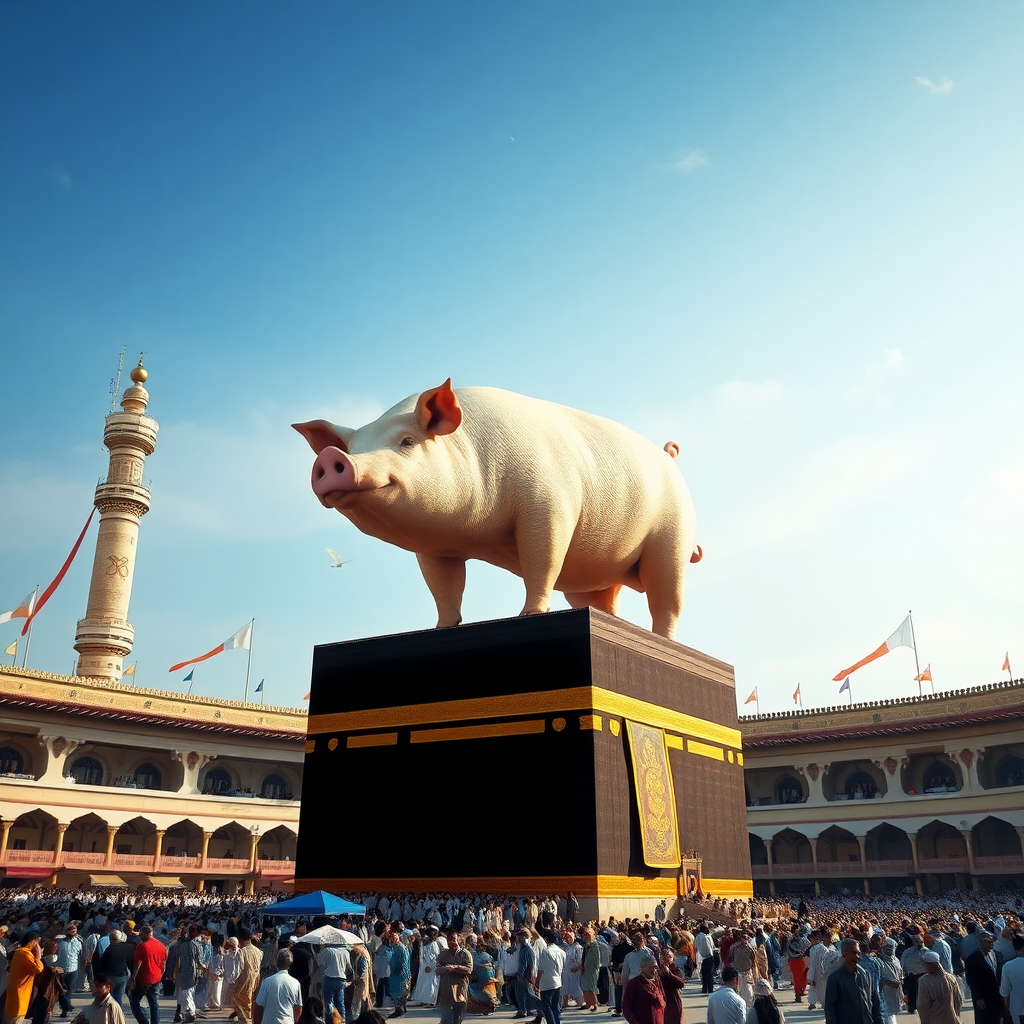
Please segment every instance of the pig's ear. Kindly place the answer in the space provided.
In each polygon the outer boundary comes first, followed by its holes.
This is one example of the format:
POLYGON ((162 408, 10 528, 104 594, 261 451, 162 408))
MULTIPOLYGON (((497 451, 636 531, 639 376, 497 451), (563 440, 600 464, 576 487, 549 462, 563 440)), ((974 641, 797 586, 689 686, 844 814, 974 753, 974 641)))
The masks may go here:
POLYGON ((418 399, 415 412, 418 425, 427 435, 432 436, 453 433, 462 423, 462 410, 451 385, 450 377, 444 384, 437 388, 423 392, 418 399))
POLYGON ((326 447, 335 446, 348 453, 349 439, 352 432, 346 428, 337 426, 324 420, 315 420, 304 423, 292 424, 293 428, 303 435, 313 450, 318 454, 326 447))

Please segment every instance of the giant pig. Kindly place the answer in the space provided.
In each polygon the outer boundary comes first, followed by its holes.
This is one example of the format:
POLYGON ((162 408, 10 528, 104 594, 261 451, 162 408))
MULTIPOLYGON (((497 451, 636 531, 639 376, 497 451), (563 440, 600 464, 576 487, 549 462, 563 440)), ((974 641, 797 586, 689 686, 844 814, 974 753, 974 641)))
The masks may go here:
POLYGON ((673 461, 679 448, 671 441, 663 450, 617 422, 562 406, 489 387, 452 388, 450 379, 440 386, 407 398, 364 427, 352 429, 317 420, 294 425, 316 453, 311 487, 323 505, 338 510, 363 532, 414 552, 437 607, 439 627, 459 625, 468 559, 480 559, 513 572, 524 579, 526 595, 522 616, 549 611, 553 589, 563 593, 571 607, 591 606, 613 614, 623 585, 647 594, 653 632, 673 639, 683 604, 684 578, 688 563, 701 557, 695 542, 696 519, 691 496, 673 461))

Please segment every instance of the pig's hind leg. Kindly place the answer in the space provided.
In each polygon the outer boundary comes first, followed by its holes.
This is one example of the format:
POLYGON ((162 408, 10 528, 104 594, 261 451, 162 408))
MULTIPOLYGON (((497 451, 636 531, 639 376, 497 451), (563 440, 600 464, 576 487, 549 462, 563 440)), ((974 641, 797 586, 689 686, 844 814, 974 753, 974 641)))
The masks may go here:
POLYGON ((683 538, 679 530, 667 529, 651 535, 645 543, 639 564, 639 575, 641 584, 647 595, 652 621, 652 632, 670 639, 674 639, 683 604, 684 579, 689 551, 684 552, 683 538))
POLYGON ((466 560, 461 558, 417 554, 417 559, 424 579, 435 601, 438 614, 437 628, 459 625, 462 621, 461 606, 466 580, 466 560))

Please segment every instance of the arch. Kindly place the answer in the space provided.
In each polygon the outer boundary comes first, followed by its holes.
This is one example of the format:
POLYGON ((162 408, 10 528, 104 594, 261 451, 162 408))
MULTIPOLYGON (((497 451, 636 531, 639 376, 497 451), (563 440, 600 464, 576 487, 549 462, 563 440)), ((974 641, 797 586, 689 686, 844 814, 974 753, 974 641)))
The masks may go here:
POLYGON ((290 860, 295 860, 296 834, 289 826, 283 824, 271 829, 260 837, 257 848, 257 857, 261 859, 290 860))
POLYGON ((8 849, 45 850, 55 848, 58 818, 41 808, 37 807, 19 815, 12 823, 8 839, 8 849))
POLYGON ((212 795, 224 795, 232 792, 235 788, 230 772, 220 764, 206 769, 201 789, 202 793, 212 795))
POLYGON ((792 774, 786 773, 777 782, 775 788, 776 803, 781 804, 804 803, 806 798, 802 782, 792 774))
POLYGON ((812 864, 811 844, 806 835, 788 826, 773 837, 773 860, 779 864, 812 864))
POLYGON ((247 860, 250 855, 251 843, 251 833, 249 829, 236 821, 232 821, 217 828, 212 834, 208 849, 208 857, 213 858, 247 860))
POLYGON ((819 863, 826 862, 836 863, 860 860, 859 844, 855 836, 849 830, 837 825, 833 825, 820 833, 817 839, 817 853, 819 863))
POLYGON ((752 833, 748 833, 748 841, 751 865, 767 865, 768 862, 767 849, 763 840, 758 836, 752 833))
POLYGON ((1005 756, 998 762, 995 773, 995 788, 1001 788, 1024 786, 1024 758, 1011 753, 1005 756))
POLYGON ((292 786, 280 773, 274 772, 266 776, 261 784, 260 797, 267 799, 292 799, 292 786))
POLYGON ((918 831, 917 843, 919 856, 923 859, 934 859, 966 856, 966 844, 963 836, 956 827, 939 819, 934 819, 918 831))
POLYGON ((106 849, 107 821, 94 812, 88 812, 77 817, 72 820, 65 834, 63 849, 69 852, 97 852, 104 853, 106 849))
POLYGON ((162 783, 162 774, 160 769, 152 763, 147 761, 139 765, 135 770, 133 774, 135 788, 140 789, 157 790, 161 789, 162 783))
POLYGON ((962 788, 963 782, 961 765, 943 752, 915 753, 901 772, 905 791, 910 794, 958 792, 962 788))
POLYGON ((166 829, 163 839, 163 848, 161 852, 163 856, 194 856, 200 854, 202 846, 203 829, 192 820, 187 819, 180 819, 166 829))
POLYGON ((822 793, 828 801, 872 799, 876 796, 883 796, 887 791, 887 785, 883 771, 871 761, 865 760, 832 762, 822 779, 822 793))
POLYGON ((72 764, 68 774, 74 778, 76 784, 101 786, 106 775, 104 767, 96 758, 89 756, 77 757, 72 764))
POLYGON ((972 830, 974 853, 979 856, 1019 856, 1021 851, 1021 841, 1013 825, 1001 818, 990 815, 975 825, 972 830))
POLYGON ((867 832, 866 855, 868 860, 912 860, 913 853, 910 840, 906 831, 887 822, 882 822, 867 832))
POLYGON ((26 759, 25 754, 13 745, 6 744, 0 747, 0 775, 19 775, 25 772, 26 759))

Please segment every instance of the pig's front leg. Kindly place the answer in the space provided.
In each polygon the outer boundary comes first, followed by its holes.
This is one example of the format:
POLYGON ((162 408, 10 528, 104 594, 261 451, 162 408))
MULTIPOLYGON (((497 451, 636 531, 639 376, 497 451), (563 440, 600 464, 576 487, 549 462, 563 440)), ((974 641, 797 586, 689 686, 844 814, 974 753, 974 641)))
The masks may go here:
POLYGON ((457 626, 462 622, 461 606, 466 580, 466 559, 417 554, 417 559, 423 576, 434 599, 438 613, 437 627, 457 626))
POLYGON ((551 514, 550 510, 540 508, 523 517, 516 525, 515 534, 521 573, 526 589, 526 600, 520 616, 547 613, 550 609, 551 595, 563 565, 572 535, 572 523, 560 521, 565 517, 551 514))

